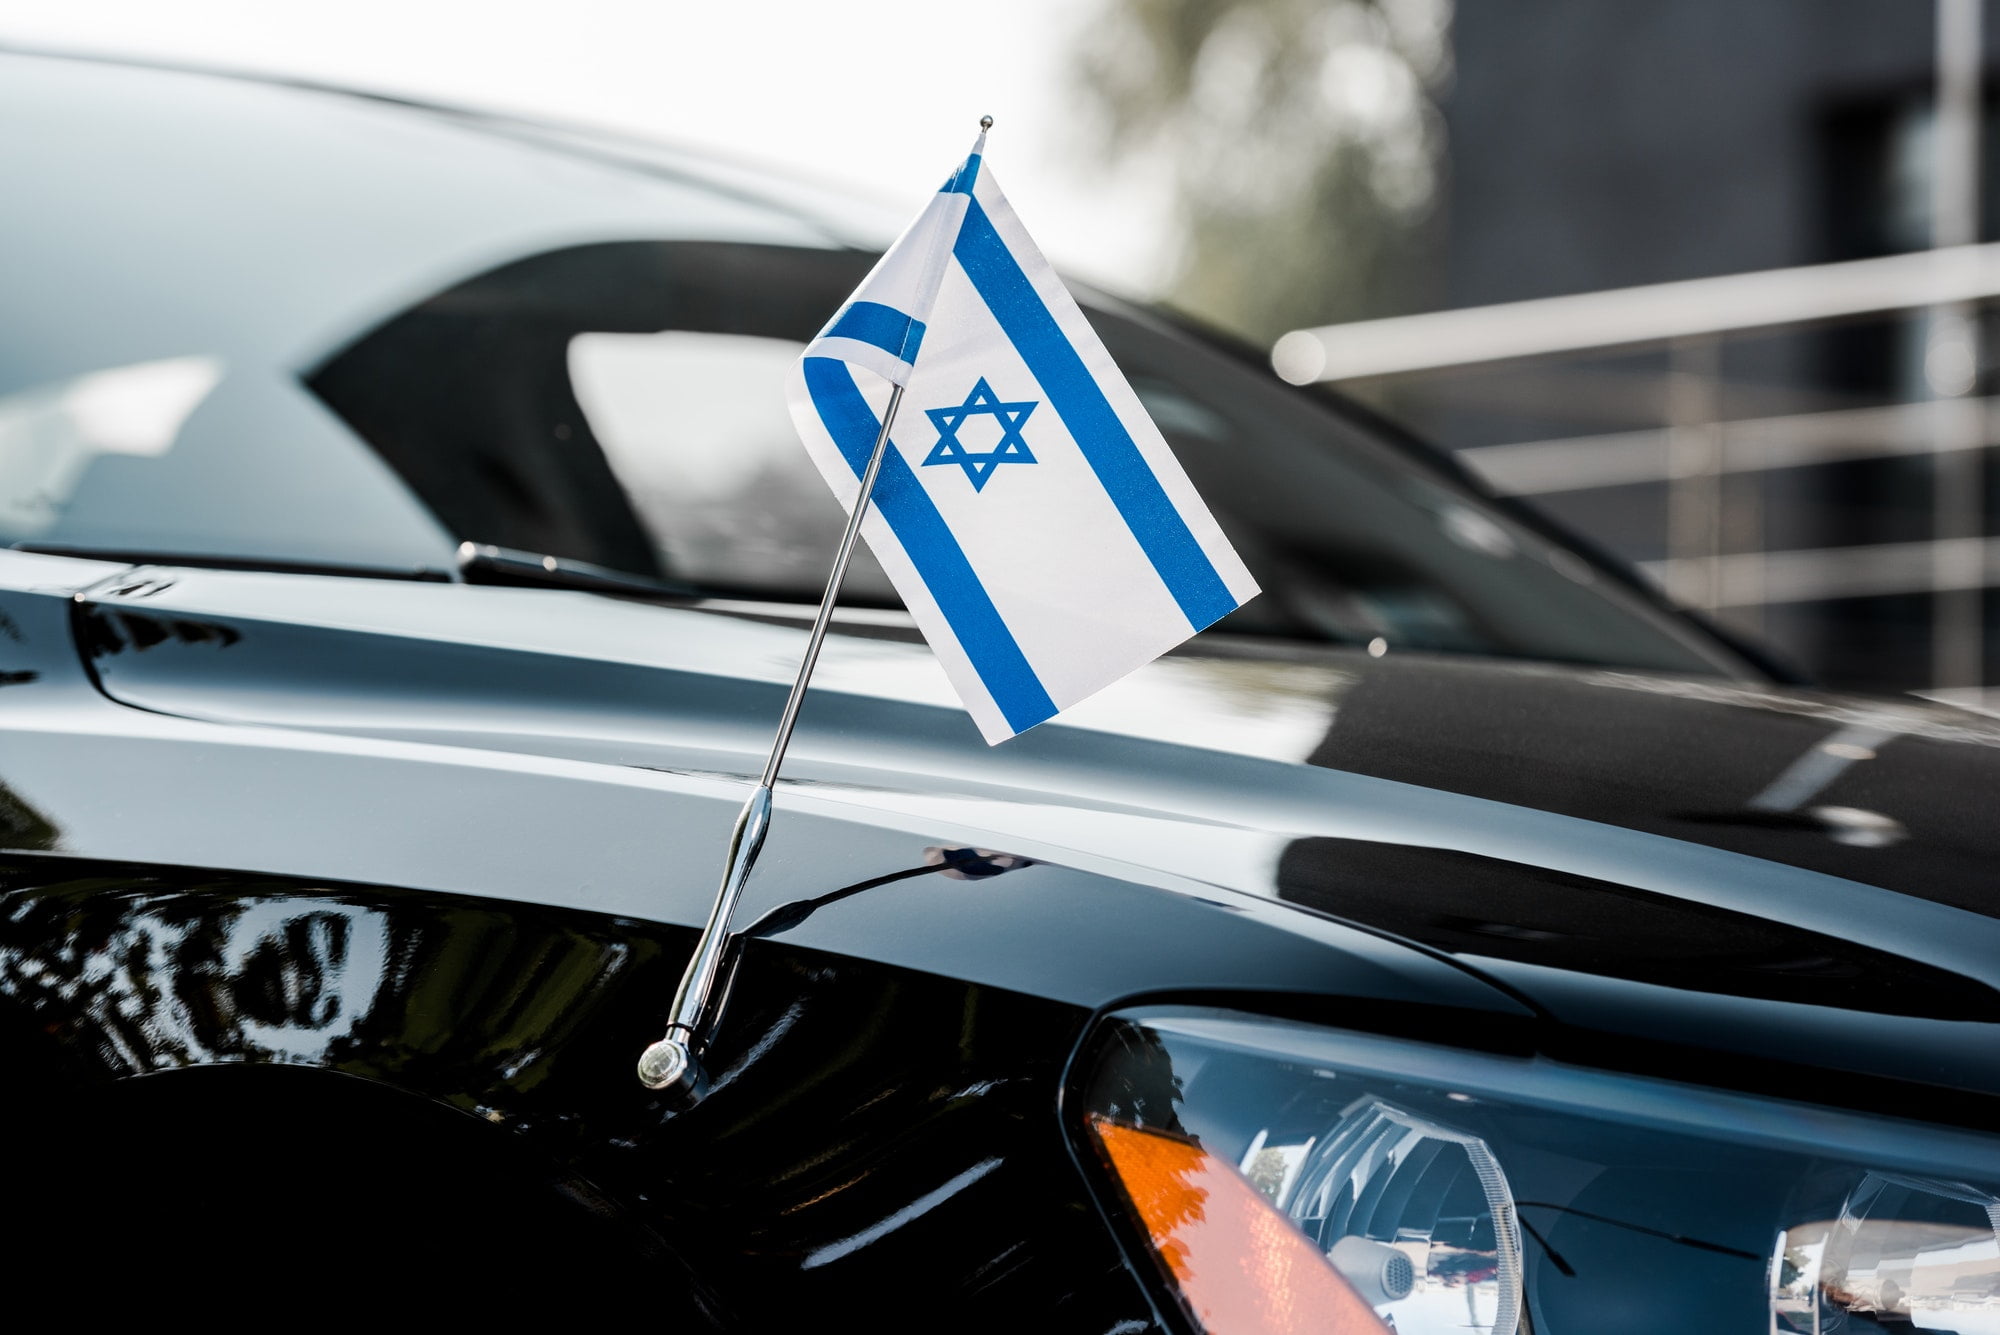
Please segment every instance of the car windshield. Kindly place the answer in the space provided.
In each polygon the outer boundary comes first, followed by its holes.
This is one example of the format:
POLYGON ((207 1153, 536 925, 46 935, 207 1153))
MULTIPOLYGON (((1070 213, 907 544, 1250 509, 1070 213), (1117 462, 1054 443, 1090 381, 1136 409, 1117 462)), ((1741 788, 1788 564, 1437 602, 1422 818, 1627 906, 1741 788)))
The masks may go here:
MULTIPOLYGON (((835 226, 682 168, 581 153, 513 131, 315 93, 126 72, 125 92, 159 83, 149 114, 112 134, 88 116, 48 116, 43 156, 11 165, 24 182, 71 159, 101 161, 102 199, 23 189, 43 204, 3 218, 18 262, 0 276, 10 327, 0 334, 0 546, 452 575, 460 541, 577 561, 722 597, 814 602, 844 517, 793 433, 783 399, 784 370, 873 262, 835 226), (146 208, 125 208, 108 195, 144 187, 146 208), (242 208, 218 212, 216 198, 234 189, 242 208)), ((1333 401, 1283 385, 1264 368, 1148 312, 1084 292, 1085 310, 1265 592, 1209 632, 1207 644, 1248 636, 1714 673, 1747 669, 1714 640, 1333 401)), ((19 63, 41 106, 95 106, 94 71, 19 63)), ((893 607, 896 593, 865 554, 850 577, 851 602, 893 607)))
MULTIPOLYGON (((796 439, 783 399, 784 372, 873 258, 844 251, 710 243, 624 243, 583 247, 532 257, 432 296, 357 341, 310 375, 311 387, 390 462, 454 533, 484 543, 556 555, 742 598, 816 600, 844 517, 796 439)), ((1715 672, 1717 658, 1586 561, 1484 502, 1443 470, 1417 462, 1330 405, 1150 315, 1100 299, 1089 314, 1265 592, 1217 627, 1236 634, 1715 672)), ((897 597, 878 565, 863 559, 849 577, 850 602, 894 606, 897 597)))

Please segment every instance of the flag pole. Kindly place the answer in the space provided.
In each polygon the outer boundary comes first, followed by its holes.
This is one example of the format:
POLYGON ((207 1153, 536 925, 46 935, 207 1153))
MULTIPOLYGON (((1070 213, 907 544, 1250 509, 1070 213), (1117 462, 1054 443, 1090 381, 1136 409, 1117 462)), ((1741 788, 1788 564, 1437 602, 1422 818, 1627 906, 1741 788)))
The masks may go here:
POLYGON ((699 1058, 703 1019, 720 973, 730 920, 769 830, 774 787, 813 673, 888 449, 891 429, 904 393, 903 384, 894 385, 806 645, 806 649, 760 778, 735 820, 722 881, 693 955, 680 981, 664 1036, 646 1048, 638 1060, 638 1079, 650 1089, 670 1091, 691 1101, 705 1092, 707 1080, 699 1058))

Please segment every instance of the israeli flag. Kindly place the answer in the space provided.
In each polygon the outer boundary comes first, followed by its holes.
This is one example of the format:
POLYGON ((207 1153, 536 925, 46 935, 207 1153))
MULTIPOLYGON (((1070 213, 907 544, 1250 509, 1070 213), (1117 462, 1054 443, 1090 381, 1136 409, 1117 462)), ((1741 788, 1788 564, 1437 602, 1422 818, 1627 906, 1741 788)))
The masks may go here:
POLYGON ((895 385, 905 387, 863 532, 989 744, 1002 741, 1054 715, 1135 670, 1247 601, 1258 589, 1077 305, 1023 229, 983 161, 984 133, 970 155, 807 349, 789 376, 788 397, 795 424, 819 470, 850 513, 895 385))

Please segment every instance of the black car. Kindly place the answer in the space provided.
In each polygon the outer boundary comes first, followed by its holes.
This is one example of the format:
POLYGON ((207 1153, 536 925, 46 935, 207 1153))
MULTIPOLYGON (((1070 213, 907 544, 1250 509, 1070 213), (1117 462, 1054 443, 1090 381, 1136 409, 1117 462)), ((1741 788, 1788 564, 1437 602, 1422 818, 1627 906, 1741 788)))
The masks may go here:
POLYGON ((886 242, 884 222, 825 191, 644 142, 297 85, 13 52, 0 63, 0 647, 0 1040, 12 1299, 267 1315, 627 1316, 680 1329, 1051 1329, 1089 1333, 2000 1331, 2000 889, 1993 880, 2000 721, 1934 704, 1809 690, 1352 406, 1281 385, 1259 360, 1152 311, 1084 292, 1088 312, 1266 592, 1181 651, 1012 743, 986 748, 877 570, 859 569, 804 712, 767 846, 739 913, 696 1102, 655 1094, 634 1078, 713 899, 731 818, 768 745, 841 519, 785 421, 780 374, 886 242))

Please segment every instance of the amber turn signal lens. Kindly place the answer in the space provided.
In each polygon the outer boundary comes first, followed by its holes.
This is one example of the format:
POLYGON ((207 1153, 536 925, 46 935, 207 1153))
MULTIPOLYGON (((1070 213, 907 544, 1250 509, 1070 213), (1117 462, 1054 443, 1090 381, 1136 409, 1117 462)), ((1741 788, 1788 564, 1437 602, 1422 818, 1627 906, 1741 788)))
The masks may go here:
POLYGON ((1235 1169, 1186 1139, 1091 1116, 1087 1126, 1189 1311, 1209 1335, 1387 1335, 1387 1329, 1314 1244, 1235 1169))

